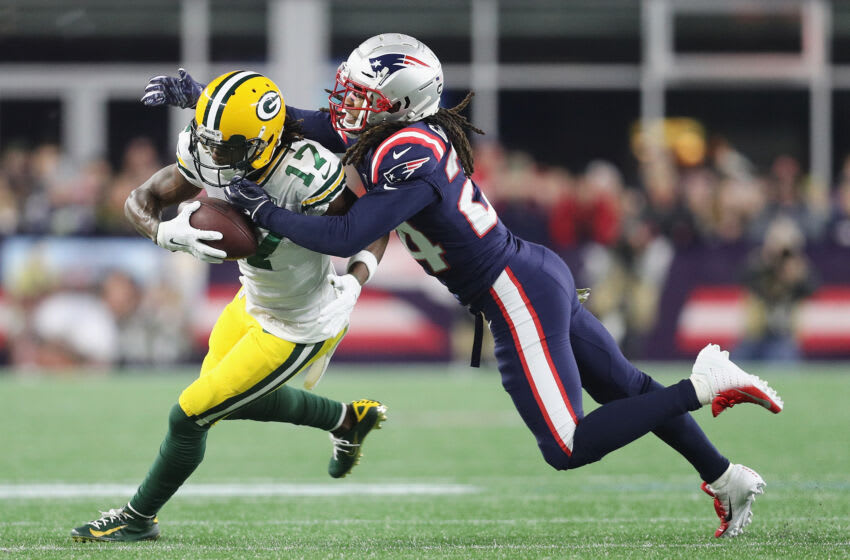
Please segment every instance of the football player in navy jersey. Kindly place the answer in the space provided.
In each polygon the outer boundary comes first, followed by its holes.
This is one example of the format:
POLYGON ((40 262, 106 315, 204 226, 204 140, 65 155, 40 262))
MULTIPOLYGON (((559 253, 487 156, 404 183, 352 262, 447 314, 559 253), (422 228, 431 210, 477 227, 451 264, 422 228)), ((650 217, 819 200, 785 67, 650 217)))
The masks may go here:
MULTIPOLYGON (((736 403, 757 403, 777 414, 783 407, 782 399, 763 381, 739 369, 717 345, 707 345, 698 355, 689 378, 666 388, 629 363, 600 322, 579 303, 572 273, 552 250, 517 238, 505 226, 473 180, 473 158, 467 132, 480 132, 460 114, 471 96, 451 110, 439 107, 443 78, 440 61, 428 47, 412 37, 395 33, 375 36, 362 43, 339 68, 328 111, 289 110, 302 123, 305 136, 346 155, 342 162, 355 165, 367 192, 342 216, 306 216, 276 206, 261 186, 236 177, 225 190, 228 201, 244 210, 258 225, 314 251, 348 257, 393 230, 426 272, 438 278, 470 311, 486 320, 494 337, 495 355, 503 384, 550 466, 560 470, 573 469, 593 462, 651 431, 685 457, 697 470, 722 522, 715 536, 737 536, 751 520, 751 504, 766 484, 757 473, 720 455, 688 412, 710 404, 715 415, 736 403), (585 416, 582 406, 582 387, 602 406, 585 416)), ((148 104, 180 104, 177 93, 192 92, 192 79, 183 73, 180 78, 159 77, 151 82, 142 101, 148 104)))

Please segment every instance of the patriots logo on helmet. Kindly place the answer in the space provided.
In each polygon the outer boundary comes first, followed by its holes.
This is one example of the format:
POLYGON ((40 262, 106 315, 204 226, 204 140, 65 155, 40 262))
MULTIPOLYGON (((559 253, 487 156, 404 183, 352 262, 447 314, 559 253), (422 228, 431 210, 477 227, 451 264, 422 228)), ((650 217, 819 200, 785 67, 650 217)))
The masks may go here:
POLYGON ((431 159, 430 156, 401 163, 393 167, 384 173, 384 177, 388 183, 394 183, 408 179, 413 173, 431 159))
POLYGON ((398 53, 391 53, 368 59, 372 69, 377 76, 383 73, 388 76, 405 67, 411 67, 430 68, 430 66, 415 57, 398 53))

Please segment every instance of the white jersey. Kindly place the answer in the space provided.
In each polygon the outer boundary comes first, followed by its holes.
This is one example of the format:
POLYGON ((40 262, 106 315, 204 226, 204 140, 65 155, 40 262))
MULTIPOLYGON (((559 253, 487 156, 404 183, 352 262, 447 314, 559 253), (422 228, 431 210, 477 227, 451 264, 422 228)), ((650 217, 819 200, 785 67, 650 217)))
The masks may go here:
MULTIPOLYGON (((327 324, 338 323, 340 329, 347 324, 348 317, 329 317, 320 323, 318 317, 323 306, 336 298, 336 293, 325 277, 334 271, 329 257, 309 250, 260 228, 258 251, 254 256, 238 260, 240 277, 247 299, 247 310, 265 330, 285 340, 300 343, 318 342, 328 337, 320 333, 327 324)), ((331 201, 341 194, 345 184, 343 168, 337 156, 315 142, 303 140, 294 143, 274 156, 261 175, 254 179, 270 196, 277 205, 297 213, 320 215, 325 213, 331 201)), ((193 185, 206 190, 209 197, 224 199, 223 189, 210 186, 201 181, 189 147, 191 134, 187 128, 178 136, 177 161, 180 172, 193 185)), ((198 151, 206 164, 209 156, 202 151, 198 151)))

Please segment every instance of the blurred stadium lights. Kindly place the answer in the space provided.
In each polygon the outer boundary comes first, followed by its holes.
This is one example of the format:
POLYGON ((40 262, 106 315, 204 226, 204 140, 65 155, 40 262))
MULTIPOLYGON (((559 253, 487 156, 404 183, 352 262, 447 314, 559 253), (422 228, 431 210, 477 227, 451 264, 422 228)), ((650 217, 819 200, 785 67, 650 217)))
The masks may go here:
MULTIPOLYGON (((642 119, 644 123, 660 120, 664 115, 664 93, 669 87, 692 85, 748 86, 757 83, 783 87, 808 87, 810 95, 810 166, 812 179, 823 185, 831 185, 831 94, 830 71, 828 67, 831 24, 831 4, 826 0, 725 0, 708 3, 683 0, 643 0, 643 19, 642 32, 644 43, 641 88, 642 119), (696 17, 718 13, 723 15, 746 14, 770 15, 779 14, 799 20, 801 43, 798 53, 714 53, 684 54, 676 51, 674 36, 677 30, 676 17, 682 15, 696 17)), ((729 31, 720 27, 716 32, 723 35, 729 31)))
MULTIPOLYGON (((379 0, 0 0, 0 153, 57 153, 57 178, 48 185, 63 195, 92 174, 86 163, 104 164, 108 177, 102 188, 116 198, 120 224, 126 226, 120 207, 128 191, 146 177, 118 180, 133 139, 146 138, 156 156, 170 162, 177 134, 191 118, 188 110, 149 110, 137 102, 149 77, 186 68, 201 81, 237 67, 264 72, 279 83, 289 105, 323 107, 336 67, 361 40, 381 31, 406 32, 426 41, 441 57, 448 87, 443 101, 450 106, 469 88, 476 92, 470 119, 507 151, 534 155, 519 158, 521 200, 503 184, 504 218, 533 222, 523 233, 554 241, 546 221, 563 219, 564 213, 526 213, 555 191, 572 205, 574 186, 588 185, 589 163, 603 160, 625 178, 620 202, 631 202, 637 186, 651 187, 639 173, 652 139, 681 164, 710 170, 712 142, 718 139, 745 163, 734 172, 765 171, 745 181, 729 214, 739 222, 691 213, 685 217, 708 220, 707 240, 757 242, 764 212, 749 214, 774 163, 800 163, 811 198, 803 199, 816 217, 805 232, 819 240, 821 219, 834 208, 831 177, 850 151, 850 132, 832 122, 848 119, 850 91, 850 2, 823 0, 437 0, 417 3, 379 0), (562 180, 575 171, 577 183, 562 180)), ((371 294, 358 309, 375 324, 361 332, 382 341, 394 333, 398 349, 435 328, 445 333, 458 320, 446 302, 434 297, 413 260, 388 258, 387 285, 374 284, 389 294, 371 294), (385 315, 408 317, 409 332, 378 332, 385 315)), ((713 291, 714 285, 734 282, 733 276, 709 277, 683 252, 659 325, 666 344, 652 344, 665 359, 682 350, 673 343, 679 334, 701 342, 706 334, 691 326, 740 327, 739 321, 705 321, 706 313, 742 313, 745 289, 713 291), (693 319, 677 332, 678 311, 693 319), (686 300, 689 288, 705 290, 686 300)), ((827 249, 813 256, 816 267, 829 269, 824 288, 803 314, 811 318, 801 331, 804 351, 827 343, 847 356, 846 325, 839 316, 850 296, 845 287, 848 270, 832 263, 846 260, 827 249)), ((6 206, 9 238, 25 233, 89 234, 87 222, 73 223, 74 201, 50 205, 49 189, 29 181, 13 193, 22 196, 6 206), (53 213, 18 219, 32 200, 42 200, 53 213)), ((206 329, 233 292, 229 277, 218 268, 210 282, 195 338, 203 343, 206 329)), ((707 184, 712 193, 698 209, 731 204, 728 183, 688 183, 699 194, 707 184)), ((744 252, 711 253, 716 268, 734 270, 744 252)), ((850 217, 839 225, 842 251, 850 244, 850 217)), ((99 199, 78 211, 82 221, 102 206, 99 199)), ((2 362, 3 292, 0 285, 0 358, 2 362)), ((662 218, 639 216, 632 204, 633 217, 658 226, 662 218)), ((562 239, 566 252, 585 233, 562 239)), ((346 342, 359 351, 363 341, 349 336, 346 342)), ((107 235, 133 233, 112 225, 107 235)), ((435 280, 434 287, 443 298, 449 296, 435 280)), ((482 144, 483 166, 486 170, 487 145, 482 144)), ((713 337, 729 336, 730 332, 708 332, 713 337)))
MULTIPOLYGON (((119 7, 94 1, 5 0, 3 34, 47 34, 60 19, 78 36, 95 33, 138 36, 141 45, 173 30, 178 37, 179 54, 170 62, 70 63, 48 61, 19 63, 12 58, 0 65, 0 99, 59 98, 62 103, 62 143, 74 159, 83 160, 105 151, 108 101, 137 99, 147 77, 185 66, 201 79, 242 64, 280 80, 289 103, 312 107, 336 68, 329 46, 341 20, 353 30, 387 19, 387 26, 420 26, 425 34, 463 34, 462 21, 469 21, 466 39, 470 49, 469 61, 455 62, 444 52, 446 80, 454 89, 471 88, 477 92, 472 120, 498 138, 500 90, 640 90, 643 120, 654 121, 665 115, 665 92, 675 87, 694 86, 750 87, 755 83, 777 87, 807 89, 810 94, 810 162, 813 175, 828 185, 831 177, 831 94, 834 88, 850 88, 850 67, 829 64, 832 4, 827 0, 729 0, 706 3, 687 0, 642 0, 639 5, 621 0, 560 3, 551 1, 473 0, 466 2, 434 2, 427 13, 419 7, 378 0, 354 2, 330 0, 261 0, 239 3, 239 9, 217 0, 181 0, 176 8, 174 2, 125 2, 119 7), (605 33, 605 13, 626 12, 625 19, 638 7, 642 51, 637 64, 545 61, 506 62, 499 51, 501 35, 529 33, 523 26, 538 25, 543 36, 559 32, 581 33, 580 24, 593 27, 592 32, 605 33), (799 23, 800 47, 798 52, 768 53, 677 53, 676 42, 680 20, 725 16, 790 19, 799 23), (211 53, 215 25, 252 26, 265 19, 265 57, 261 60, 215 61, 211 53), (158 20, 166 22, 154 32, 134 29, 132 18, 140 19, 139 25, 158 20), (448 16, 452 14, 455 27, 443 29, 448 16)), ((170 117, 171 142, 186 119, 175 109, 170 117)), ((624 24, 610 18, 609 28, 624 24)), ((725 26, 715 31, 726 36, 725 26)))

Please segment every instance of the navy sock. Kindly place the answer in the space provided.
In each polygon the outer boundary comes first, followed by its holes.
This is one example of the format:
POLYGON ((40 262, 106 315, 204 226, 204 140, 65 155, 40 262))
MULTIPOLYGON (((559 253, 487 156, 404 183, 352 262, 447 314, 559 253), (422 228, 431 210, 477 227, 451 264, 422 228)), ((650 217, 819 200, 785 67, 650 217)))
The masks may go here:
POLYGON ((569 468, 574 468, 597 461, 610 452, 618 449, 665 424, 674 418, 701 407, 691 382, 686 379, 674 385, 632 397, 611 401, 601 406, 580 420, 575 432, 573 450, 569 463, 569 468))
MULTIPOLYGON (((721 476, 729 466, 730 461, 717 450, 691 415, 686 413, 668 420, 652 431, 654 434, 688 460, 697 471, 702 479, 707 482, 712 482, 721 476)), ((665 387, 653 379, 645 391, 657 391, 665 387)))

